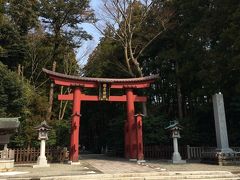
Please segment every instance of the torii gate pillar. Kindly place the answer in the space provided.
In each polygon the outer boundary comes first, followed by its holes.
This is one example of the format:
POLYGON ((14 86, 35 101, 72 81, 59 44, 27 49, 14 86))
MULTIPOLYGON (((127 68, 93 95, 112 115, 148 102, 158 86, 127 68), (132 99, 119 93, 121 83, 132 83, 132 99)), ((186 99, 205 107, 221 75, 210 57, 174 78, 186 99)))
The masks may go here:
POLYGON ((137 114, 135 115, 136 119, 136 126, 137 142, 137 157, 138 161, 140 161, 144 160, 143 147, 143 143, 142 128, 142 117, 145 115, 141 114, 137 114))
POLYGON ((128 127, 129 151, 130 160, 137 160, 137 142, 136 125, 134 115, 135 111, 134 106, 134 99, 133 90, 131 89, 126 89, 127 101, 127 115, 128 127))
POLYGON ((79 141, 79 135, 80 121, 80 117, 81 97, 81 91, 80 87, 74 87, 73 92, 73 108, 72 112, 71 127, 71 134, 70 151, 70 163, 78 162, 78 158, 79 152, 78 153, 79 141))

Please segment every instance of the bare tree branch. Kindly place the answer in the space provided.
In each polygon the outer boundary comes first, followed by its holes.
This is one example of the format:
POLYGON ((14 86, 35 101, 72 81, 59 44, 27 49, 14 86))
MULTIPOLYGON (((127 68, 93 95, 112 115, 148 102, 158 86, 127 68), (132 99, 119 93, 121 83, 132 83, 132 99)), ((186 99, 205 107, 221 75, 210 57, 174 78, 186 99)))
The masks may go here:
MULTIPOLYGON (((112 40, 119 41, 124 50, 124 55, 126 66, 128 71, 133 77, 136 69, 138 73, 134 75, 137 76, 143 76, 142 70, 139 63, 139 58, 151 43, 157 39, 168 27, 169 18, 171 17, 172 13, 166 13, 161 3, 157 4, 150 0, 104 0, 104 7, 103 5, 104 12, 108 15, 105 21, 106 28, 112 32, 112 34, 108 35, 112 40), (162 29, 158 31, 155 30, 150 33, 147 38, 143 38, 140 42, 135 40, 142 28, 147 27, 146 23, 147 23, 149 16, 154 9, 157 13, 155 13, 157 17, 154 17, 157 22, 155 23, 161 25, 162 29)), ((106 36, 105 31, 101 29, 101 33, 106 36)))

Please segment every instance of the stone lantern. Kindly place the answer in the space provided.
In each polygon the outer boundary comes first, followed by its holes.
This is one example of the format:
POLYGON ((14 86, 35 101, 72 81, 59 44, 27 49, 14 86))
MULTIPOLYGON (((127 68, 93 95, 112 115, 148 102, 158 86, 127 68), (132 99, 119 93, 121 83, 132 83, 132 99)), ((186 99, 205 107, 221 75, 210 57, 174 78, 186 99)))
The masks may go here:
POLYGON ((34 165, 33 168, 42 167, 48 167, 51 165, 47 164, 47 160, 45 154, 45 143, 47 139, 48 141, 48 130, 49 132, 52 128, 51 127, 47 125, 46 121, 44 121, 39 125, 34 128, 38 131, 38 138, 41 142, 40 149, 40 156, 39 156, 37 161, 37 165, 34 165))
POLYGON ((170 125, 169 126, 164 129, 166 129, 171 131, 171 133, 173 140, 173 144, 174 150, 172 158, 172 163, 186 163, 186 161, 184 160, 182 160, 181 156, 178 150, 178 138, 180 138, 180 131, 182 128, 181 124, 180 126, 178 122, 178 121, 174 120, 176 121, 170 121, 170 125))

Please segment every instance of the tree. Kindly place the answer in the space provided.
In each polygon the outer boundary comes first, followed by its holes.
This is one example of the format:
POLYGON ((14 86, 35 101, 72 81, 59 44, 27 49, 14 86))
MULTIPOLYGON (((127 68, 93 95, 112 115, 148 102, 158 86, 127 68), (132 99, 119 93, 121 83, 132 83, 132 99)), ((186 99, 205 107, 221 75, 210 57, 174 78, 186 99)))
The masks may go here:
MULTIPOLYGON (((41 16, 43 26, 45 27, 46 33, 48 33, 50 41, 52 42, 52 48, 51 59, 52 64, 55 60, 58 66, 64 63, 64 54, 71 49, 75 48, 80 47, 82 39, 86 40, 92 37, 85 31, 80 26, 81 23, 94 21, 94 17, 92 12, 89 8, 89 1, 87 0, 80 1, 76 0, 66 0, 68 1, 60 0, 54 0, 50 1, 46 0, 40 0, 40 18, 41 16)), ((47 119, 50 119, 52 110, 53 98, 53 83, 50 88, 49 99, 49 107, 47 115, 47 119)))
MULTIPOLYGON (((124 65, 124 57, 122 53, 122 47, 115 41, 110 38, 109 38, 107 34, 106 36, 102 38, 98 46, 97 47, 90 56, 87 63, 83 69, 84 71, 85 76, 98 77, 128 77, 128 73, 124 65)), ((111 33, 107 30, 106 29, 105 34, 111 33)))
MULTIPOLYGON (((64 70, 64 74, 68 74, 70 75, 77 74, 79 70, 79 67, 76 61, 74 52, 69 49, 69 51, 64 54, 64 65, 63 63, 64 70)), ((58 117, 59 120, 63 120, 69 101, 60 101, 58 117)), ((71 89, 69 87, 65 88, 63 87, 65 86, 61 86, 60 89, 60 94, 67 94, 71 93, 71 89)))
POLYGON ((16 68, 17 64, 22 63, 24 60, 25 44, 22 37, 20 35, 19 31, 18 31, 16 26, 13 24, 11 22, 7 16, 3 15, 0 25, 0 37, 1 41, 0 48, 0 52, 1 62, 2 62, 7 65, 8 65, 8 67, 12 69, 16 68))
MULTIPOLYGON (((112 32, 109 37, 120 43, 124 51, 124 55, 125 63, 128 72, 131 77, 142 77, 143 75, 140 63, 139 58, 143 53, 146 48, 160 35, 165 31, 168 26, 168 22, 170 17, 172 13, 168 8, 164 9, 166 4, 161 1, 160 3, 156 1, 151 2, 147 0, 143 2, 134 0, 125 0, 121 1, 115 0, 104 0, 104 11, 106 12, 105 21, 106 27, 112 32), (145 21, 150 17, 155 18, 153 22, 159 26, 156 31, 149 33, 147 37, 144 37, 144 28, 151 26, 153 24, 149 24, 148 25, 149 21, 145 21), (153 12, 156 15, 156 12, 158 12, 158 16, 151 16, 153 12)), ((100 31, 102 29, 98 28, 100 31)))
MULTIPOLYGON (((131 0, 125 0, 121 1, 115 0, 105 0, 103 6, 105 14, 105 22, 107 29, 111 31, 108 36, 119 43, 122 47, 124 56, 126 71, 130 77, 143 77, 143 74, 140 59, 147 47, 159 36, 167 29, 169 20, 173 12, 169 9, 167 4, 163 1, 151 1, 147 0, 143 1, 131 0), (155 30, 152 30, 153 26, 155 27, 155 30), (150 21, 153 17, 154 20, 150 21)), ((146 105, 147 104, 143 103, 143 113, 147 116, 147 110, 146 105)), ((99 27, 98 29, 105 35, 106 35, 99 27)))
POLYGON ((30 84, 34 87, 35 91, 44 85, 47 81, 47 80, 43 75, 42 68, 48 66, 49 66, 50 62, 50 57, 49 59, 51 53, 50 48, 51 48, 51 44, 47 42, 47 38, 42 30, 43 29, 38 28, 35 32, 29 33, 26 38, 27 41, 26 46, 27 46, 25 55, 25 60, 23 64, 25 68, 25 71, 24 76, 28 79, 30 84))
POLYGON ((81 24, 87 22, 94 22, 94 17, 92 12, 89 8, 89 1, 87 0, 80 1, 76 0, 66 0, 68 1, 60 0, 54 0, 50 1, 46 0, 40 0, 40 15, 42 24, 46 31, 49 35, 50 39, 53 44, 52 53, 52 62, 54 61, 59 62, 59 57, 57 56, 60 51, 62 47, 66 47, 76 48, 81 46, 81 42, 83 39, 86 40, 92 38, 89 34, 80 27, 81 24))
POLYGON ((21 126, 17 134, 14 139, 13 144, 15 146, 31 145, 36 140, 35 135, 35 131, 33 127, 35 126, 45 119, 46 109, 46 103, 47 105, 46 97, 42 95, 41 96, 34 91, 31 85, 18 77, 17 73, 8 70, 6 66, 0 63, 0 75, 1 73, 0 82, 0 104, 1 102, 0 113, 1 117, 20 117, 21 126))
POLYGON ((38 16, 37 9, 38 11, 37 5, 37 1, 31 1, 25 0, 21 1, 13 0, 3 0, 1 2, 1 22, 0 24, 1 28, 0 32, 1 42, 0 46, 1 59, 4 64, 7 64, 11 69, 15 69, 18 64, 22 64, 25 60, 26 44, 26 36, 31 29, 32 31, 39 25, 38 16))
POLYGON ((10 17, 11 22, 16 26, 21 36, 25 36, 28 34, 29 30, 33 29, 39 25, 38 16, 38 1, 36 0, 30 0, 32 1, 26 0, 19 1, 17 0, 6 0, 5 7, 6 5, 6 12, 10 17))

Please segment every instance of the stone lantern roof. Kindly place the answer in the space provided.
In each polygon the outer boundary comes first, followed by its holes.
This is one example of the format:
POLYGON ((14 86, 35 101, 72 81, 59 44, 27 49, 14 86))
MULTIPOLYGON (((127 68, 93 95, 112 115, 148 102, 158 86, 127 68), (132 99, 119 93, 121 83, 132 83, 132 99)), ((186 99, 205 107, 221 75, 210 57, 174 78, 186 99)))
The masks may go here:
POLYGON ((42 122, 41 123, 41 124, 33 128, 39 131, 42 130, 47 130, 48 131, 52 129, 53 128, 49 126, 45 120, 42 122))
POLYGON ((19 127, 20 123, 19 118, 21 117, 15 117, 13 118, 0 118, 0 134, 2 135, 15 133, 16 132, 18 127, 19 127))
POLYGON ((172 130, 170 131, 175 130, 182 130, 183 126, 181 126, 177 120, 173 120, 175 121, 170 121, 170 125, 164 129, 168 130, 172 130))

